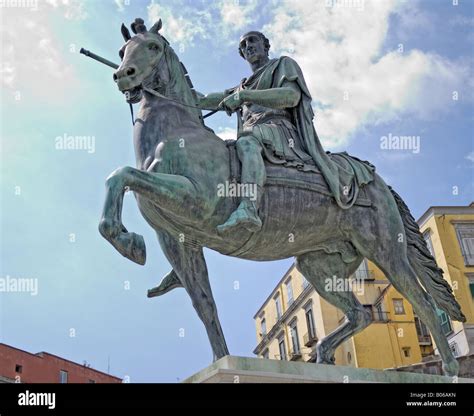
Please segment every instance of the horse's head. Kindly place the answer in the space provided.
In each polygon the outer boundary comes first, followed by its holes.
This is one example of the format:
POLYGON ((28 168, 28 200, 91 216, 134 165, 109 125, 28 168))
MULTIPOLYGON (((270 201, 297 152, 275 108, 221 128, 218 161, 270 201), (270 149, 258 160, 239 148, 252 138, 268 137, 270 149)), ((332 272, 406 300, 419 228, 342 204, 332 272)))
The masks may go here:
POLYGON ((127 95, 127 101, 134 103, 141 99, 141 89, 142 83, 150 77, 153 73, 163 55, 167 41, 158 33, 162 26, 161 19, 157 22, 148 30, 146 28, 142 19, 137 18, 131 25, 132 30, 136 36, 131 36, 129 31, 126 26, 122 23, 121 32, 126 42, 119 52, 122 63, 113 75, 113 79, 117 84, 119 90, 127 95))

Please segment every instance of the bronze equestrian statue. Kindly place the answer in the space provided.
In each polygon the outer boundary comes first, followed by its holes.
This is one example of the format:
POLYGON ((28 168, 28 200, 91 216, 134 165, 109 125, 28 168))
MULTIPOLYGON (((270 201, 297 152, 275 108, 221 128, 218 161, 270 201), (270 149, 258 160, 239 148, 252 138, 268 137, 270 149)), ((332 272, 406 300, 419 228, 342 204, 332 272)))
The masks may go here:
POLYGON ((334 277, 349 279, 365 257, 375 263, 393 285, 413 306, 416 313, 429 328, 443 360, 445 373, 453 376, 458 373, 458 364, 449 347, 436 312, 437 307, 445 311, 453 320, 465 321, 464 317, 450 287, 429 251, 416 223, 400 196, 386 184, 371 165, 344 153, 330 154, 323 150, 312 124, 311 97, 299 66, 289 57, 268 59, 269 42, 261 32, 249 32, 240 39, 239 52, 250 64, 253 74, 234 88, 205 96, 195 91, 186 70, 166 39, 159 34, 161 19, 148 30, 140 18, 132 24, 133 37, 123 24, 122 33, 126 42, 120 51, 121 65, 114 74, 114 80, 129 102, 140 102, 140 109, 134 125, 135 168, 127 166, 116 170, 106 179, 106 198, 99 231, 122 255, 139 264, 145 264, 146 252, 143 237, 127 230, 121 220, 124 193, 128 190, 134 191, 140 212, 157 234, 160 245, 172 267, 159 286, 149 291, 148 297, 161 295, 176 287, 184 287, 207 331, 216 359, 229 354, 219 320, 208 277, 203 246, 226 255, 258 261, 266 261, 295 257, 298 269, 322 297, 345 313, 346 321, 316 345, 317 363, 334 364, 334 350, 343 342, 369 325, 372 317, 351 291, 325 291, 325 279, 334 277), (204 124, 201 109, 241 111, 242 119, 237 141, 226 143, 204 124), (250 195, 223 197, 217 191, 224 183, 247 184, 256 191, 250 195))

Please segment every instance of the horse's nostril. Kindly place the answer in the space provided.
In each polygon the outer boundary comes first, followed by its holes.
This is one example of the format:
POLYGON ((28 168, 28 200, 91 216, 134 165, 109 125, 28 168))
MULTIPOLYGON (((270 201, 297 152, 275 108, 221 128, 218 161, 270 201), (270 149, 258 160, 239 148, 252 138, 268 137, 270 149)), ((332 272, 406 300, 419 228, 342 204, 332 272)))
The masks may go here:
POLYGON ((132 67, 131 67, 127 69, 126 74, 128 76, 130 76, 134 74, 135 73, 135 69, 132 67))
POLYGON ((117 76, 114 72, 113 77, 113 79, 116 83, 118 78, 117 76))

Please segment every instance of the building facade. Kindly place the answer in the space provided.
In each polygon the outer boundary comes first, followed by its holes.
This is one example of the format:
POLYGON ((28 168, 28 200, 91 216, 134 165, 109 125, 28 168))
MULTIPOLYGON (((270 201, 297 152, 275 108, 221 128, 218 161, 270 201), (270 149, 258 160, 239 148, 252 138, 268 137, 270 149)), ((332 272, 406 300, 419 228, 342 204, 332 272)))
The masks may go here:
MULTIPOLYGON (((372 313, 373 323, 358 334, 346 341, 336 350, 335 359, 337 365, 383 369, 412 365, 436 354, 436 348, 428 330, 414 313, 411 305, 388 281, 380 269, 365 259, 360 267, 348 281, 358 300, 372 313)), ((253 352, 262 358, 302 361, 316 361, 315 347, 318 340, 328 335, 345 320, 343 313, 321 298, 293 264, 254 316, 257 335, 257 346, 253 352)), ((467 318, 467 323, 451 322, 441 310, 439 314, 447 335, 457 344, 452 347, 457 355, 472 354, 473 301, 472 294, 474 283, 472 266, 466 263, 472 262, 473 250, 474 206, 465 207, 432 207, 420 218, 419 223, 427 241, 434 253, 439 265, 445 272, 445 278, 453 286, 454 292, 467 318), (446 221, 446 208, 452 213, 446 221)), ((339 281, 326 282, 336 291, 339 281)))
MULTIPOLYGON (((474 202, 469 206, 438 206, 430 207, 422 216, 418 222, 426 242, 430 251, 435 258, 439 267, 443 269, 445 279, 449 282, 466 318, 465 323, 450 320, 444 311, 438 312, 451 348, 456 356, 463 356, 474 354, 474 304, 473 300, 474 292, 474 202)), ((434 353, 438 354, 435 346, 434 353)))
POLYGON ((0 343, 0 383, 110 383, 122 383, 121 379, 103 372, 93 369, 86 365, 79 364, 46 352, 42 352, 34 354, 2 343, 0 343))

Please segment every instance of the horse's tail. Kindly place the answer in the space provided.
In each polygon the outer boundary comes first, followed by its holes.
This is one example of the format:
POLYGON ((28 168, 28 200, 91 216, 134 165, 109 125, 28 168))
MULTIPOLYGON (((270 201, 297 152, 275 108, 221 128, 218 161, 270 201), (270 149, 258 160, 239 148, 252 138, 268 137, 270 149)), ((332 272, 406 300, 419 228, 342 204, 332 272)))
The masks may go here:
POLYGON ((438 267, 435 259, 431 254, 415 220, 401 197, 390 187, 389 188, 395 200, 404 225, 407 241, 407 246, 408 258, 418 277, 425 290, 430 294, 439 308, 443 310, 453 319, 461 322, 465 322, 466 318, 462 312, 459 304, 455 298, 451 287, 447 281, 443 278, 443 270, 438 267))

